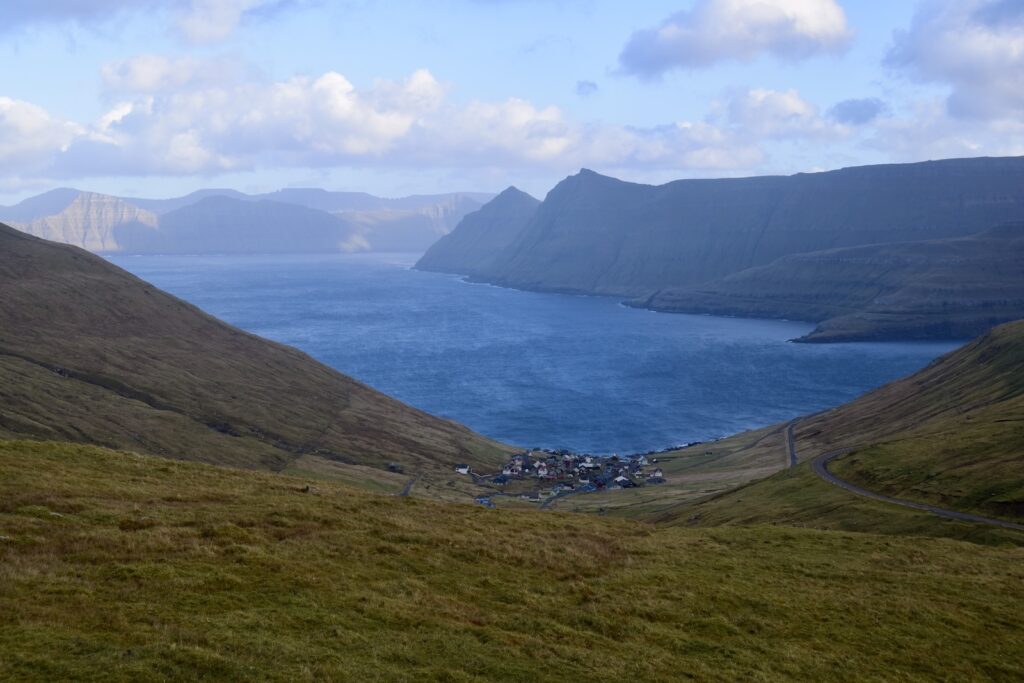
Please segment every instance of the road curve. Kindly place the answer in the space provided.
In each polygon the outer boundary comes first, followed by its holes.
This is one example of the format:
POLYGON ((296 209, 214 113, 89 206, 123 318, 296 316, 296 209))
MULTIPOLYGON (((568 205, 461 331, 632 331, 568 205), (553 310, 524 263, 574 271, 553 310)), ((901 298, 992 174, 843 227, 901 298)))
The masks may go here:
POLYGON ((798 463, 796 448, 795 443, 794 431, 797 420, 791 420, 786 427, 786 438, 789 457, 788 467, 790 468, 795 467, 798 463))
MULTIPOLYGON (((941 517, 958 521, 973 522, 1015 530, 1024 531, 1024 524, 1017 523, 949 510, 926 504, 894 498, 873 492, 850 483, 837 477, 828 470, 827 464, 835 458, 848 453, 851 449, 843 449, 823 453, 812 460, 812 468, 815 474, 824 480, 845 490, 858 495, 883 502, 931 513, 941 517)), ((796 452, 791 448, 791 457, 796 452)))
POLYGON ((400 493, 398 497, 408 497, 410 494, 414 485, 419 481, 423 474, 419 474, 409 480, 404 487, 400 493))

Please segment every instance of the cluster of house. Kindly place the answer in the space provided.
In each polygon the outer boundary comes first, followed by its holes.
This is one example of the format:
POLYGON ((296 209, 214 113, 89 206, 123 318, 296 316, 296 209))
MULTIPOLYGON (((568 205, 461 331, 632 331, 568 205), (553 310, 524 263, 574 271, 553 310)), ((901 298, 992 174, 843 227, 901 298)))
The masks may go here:
MULTIPOLYGON (((656 466, 657 460, 644 454, 604 457, 576 454, 566 451, 549 451, 518 452, 503 466, 501 474, 476 477, 478 481, 485 481, 498 486, 505 486, 515 479, 536 479, 550 486, 550 495, 616 490, 665 483, 662 469, 656 466)), ((470 475, 470 467, 456 464, 455 471, 461 474, 470 475)))

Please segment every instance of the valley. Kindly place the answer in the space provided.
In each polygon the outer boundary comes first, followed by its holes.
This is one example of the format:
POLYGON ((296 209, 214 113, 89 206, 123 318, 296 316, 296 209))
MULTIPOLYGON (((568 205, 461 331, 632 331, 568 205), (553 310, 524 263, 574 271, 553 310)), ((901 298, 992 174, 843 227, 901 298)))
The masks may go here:
POLYGON ((0 683, 272 682, 291 683, 1020 683, 1024 675, 1024 0, 651 0, 647 2, 320 2, 316 0, 16 0, 0 3, 0 675, 0 683))

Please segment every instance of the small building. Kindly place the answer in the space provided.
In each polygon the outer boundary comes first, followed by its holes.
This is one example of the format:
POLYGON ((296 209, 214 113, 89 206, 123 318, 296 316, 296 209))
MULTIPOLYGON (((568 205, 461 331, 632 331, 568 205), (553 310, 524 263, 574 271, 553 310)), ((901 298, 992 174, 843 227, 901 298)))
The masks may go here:
POLYGON ((470 473, 470 469, 469 465, 465 464, 456 464, 454 470, 458 473, 463 475, 467 475, 470 473))

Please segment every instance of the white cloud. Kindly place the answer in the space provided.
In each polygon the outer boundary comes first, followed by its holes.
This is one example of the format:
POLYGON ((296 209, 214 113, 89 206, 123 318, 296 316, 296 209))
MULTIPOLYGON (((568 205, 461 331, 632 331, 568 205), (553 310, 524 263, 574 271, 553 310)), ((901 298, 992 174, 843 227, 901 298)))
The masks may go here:
MULTIPOLYGON (((113 104, 92 123, 62 122, 29 103, 19 103, 18 125, 0 125, 0 156, 17 146, 36 174, 53 179, 129 175, 206 175, 282 168, 503 169, 555 174, 583 166, 626 171, 728 172, 753 170, 766 160, 766 144, 844 139, 854 128, 826 116, 794 90, 750 89, 733 93, 701 120, 682 120, 645 128, 574 120, 557 106, 542 106, 520 98, 459 103, 451 100, 448 87, 423 68, 398 81, 381 80, 360 88, 337 71, 276 81, 259 78, 215 77, 217 61, 144 55, 108 66, 102 74, 113 104)), ((26 174, 11 166, 0 174, 23 180, 26 174)))
POLYGON ((798 60, 825 53, 836 53, 846 49, 852 37, 843 9, 833 0, 698 0, 693 8, 672 15, 655 28, 639 31, 633 34, 619 57, 621 67, 626 71, 644 77, 655 77, 671 69, 702 67, 729 60, 749 61, 763 54, 770 54, 783 59, 798 60))
POLYGON ((943 0, 923 3, 916 13, 909 30, 895 32, 893 45, 886 58, 888 66, 905 70, 920 80, 948 84, 951 89, 947 104, 950 115, 966 119, 1018 119, 1024 115, 1024 4, 1019 0, 943 0))
POLYGON ((728 119, 732 125, 742 128, 746 134, 759 138, 783 139, 788 138, 841 137, 851 132, 843 125, 825 120, 820 114, 817 107, 802 98, 796 90, 778 91, 761 88, 756 88, 734 95, 727 105, 728 119))
MULTIPOLYGON (((209 174, 271 168, 389 167, 565 169, 586 165, 608 168, 737 169, 756 163, 763 157, 755 136, 738 121, 679 122, 647 129, 574 121, 556 106, 539 106, 525 100, 449 102, 448 88, 426 70, 417 70, 401 81, 381 80, 361 89, 337 72, 282 81, 217 79, 207 63, 189 58, 174 59, 145 55, 108 66, 102 73, 107 91, 118 96, 107 112, 89 125, 56 121, 40 108, 21 102, 47 136, 27 149, 39 151, 34 166, 55 178, 103 175, 142 175, 209 174)), ((25 124, 0 129, 0 150, 32 139, 25 124)))
POLYGON ((965 125, 964 121, 950 116, 945 102, 939 98, 916 102, 910 111, 902 116, 880 119, 867 142, 868 146, 882 151, 894 161, 916 161, 927 159, 984 156, 1024 156, 1024 119, 1002 119, 965 125))
POLYGON ((230 35, 246 13, 261 6, 269 4, 268 0, 191 0, 187 9, 183 11, 178 23, 179 28, 185 37, 194 43, 207 43, 223 40, 230 35))
POLYGON ((108 64, 101 69, 101 77, 104 91, 109 94, 141 94, 167 92, 202 85, 207 86, 241 80, 247 70, 239 61, 227 58, 200 59, 188 56, 174 57, 152 54, 143 54, 108 64))
POLYGON ((9 168, 14 176, 45 166, 52 157, 66 150, 73 140, 84 133, 84 129, 74 123, 57 119, 40 107, 30 103, 0 96, 0 163, 9 168))

